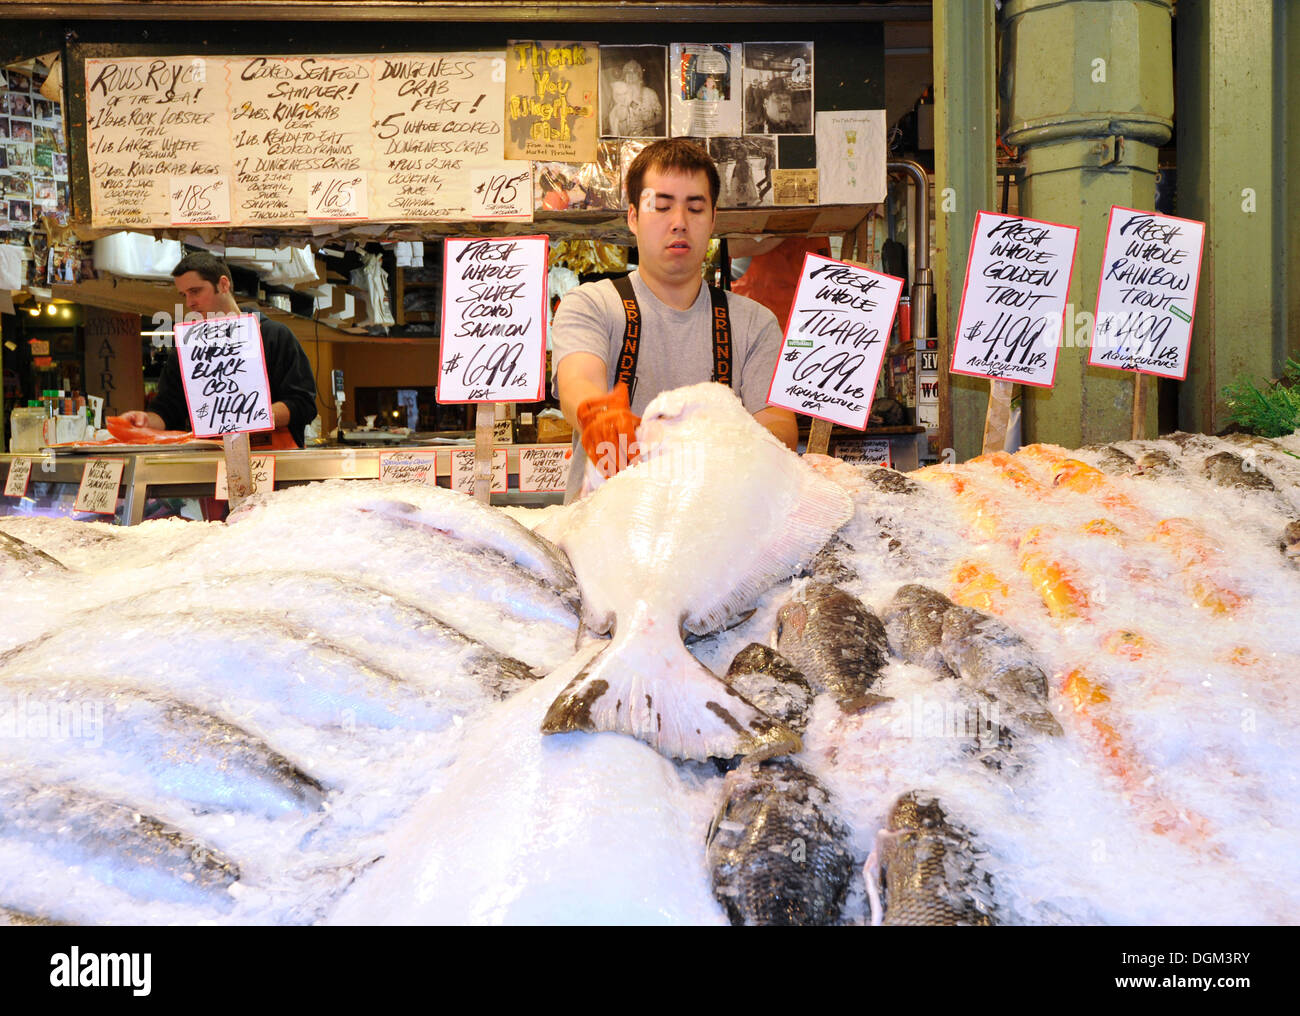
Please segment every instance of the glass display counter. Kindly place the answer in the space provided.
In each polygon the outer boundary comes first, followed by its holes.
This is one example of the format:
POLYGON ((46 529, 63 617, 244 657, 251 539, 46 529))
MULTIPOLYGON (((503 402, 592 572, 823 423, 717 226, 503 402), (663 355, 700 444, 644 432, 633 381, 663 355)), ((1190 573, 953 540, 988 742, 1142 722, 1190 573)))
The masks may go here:
MULTIPOLYGON (((200 519, 211 512, 220 451, 191 452, 150 449, 129 452, 115 447, 99 457, 126 459, 113 516, 74 511, 74 504, 86 464, 95 455, 46 452, 24 456, 33 463, 25 496, 0 498, 0 516, 45 516, 133 525, 150 518, 173 517, 200 519)), ((327 479, 378 479, 381 449, 339 447, 268 453, 274 455, 276 489, 327 479)), ((491 494, 492 504, 537 507, 563 502, 563 493, 526 493, 519 491, 519 448, 528 446, 508 446, 508 492, 491 494)), ((17 456, 0 454, 0 485, 7 481, 10 465, 17 456)), ((450 480, 440 462, 438 486, 450 487, 450 480)), ((435 449, 408 446, 400 451, 431 451, 435 449)), ((446 454, 447 445, 436 450, 446 454)), ((395 495, 402 485, 394 483, 395 495)))

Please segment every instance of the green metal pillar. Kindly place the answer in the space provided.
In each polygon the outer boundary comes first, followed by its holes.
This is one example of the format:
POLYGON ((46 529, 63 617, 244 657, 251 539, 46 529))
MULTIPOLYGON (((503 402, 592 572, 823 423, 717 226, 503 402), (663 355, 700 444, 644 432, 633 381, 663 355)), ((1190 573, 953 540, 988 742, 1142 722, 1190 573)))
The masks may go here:
MULTIPOLYGON (((1080 232, 1054 388, 1024 388, 1023 439, 1071 446, 1127 438, 1132 430, 1133 374, 1087 366, 1089 335, 1111 205, 1153 210, 1158 147, 1171 137, 1173 106, 1172 30, 1170 0, 1010 0, 1003 8, 1005 138, 1022 149, 1026 169, 1020 209, 1025 216, 1079 227, 1080 232)), ((1147 377, 1146 429, 1153 436, 1158 422, 1154 380, 1147 377)))
POLYGON ((989 385, 977 379, 947 373, 976 213, 995 209, 996 81, 996 26, 993 0, 933 0, 934 69, 936 96, 935 206, 937 250, 935 288, 937 306, 936 333, 940 338, 940 436, 943 448, 952 448, 961 461, 981 452, 989 385))
POLYGON ((1282 256, 1279 261, 1279 288, 1285 299, 1281 329, 1285 355, 1300 360, 1300 0, 1289 0, 1276 16, 1284 21, 1284 31, 1278 33, 1279 44, 1274 51, 1275 67, 1280 78, 1277 93, 1282 96, 1282 110, 1275 119, 1279 124, 1276 138, 1283 150, 1280 158, 1274 158, 1282 178, 1275 183, 1279 204, 1285 211, 1286 230, 1284 235, 1282 256))
POLYGON ((1212 432, 1228 424, 1220 390, 1243 373, 1257 379, 1276 376, 1286 343, 1283 328, 1286 220, 1279 187, 1284 185, 1276 168, 1285 158, 1285 127, 1287 90, 1277 88, 1286 71, 1276 66, 1284 10, 1297 17, 1294 0, 1183 0, 1178 5, 1178 213, 1207 223, 1188 377, 1180 402, 1179 422, 1183 429, 1212 432))

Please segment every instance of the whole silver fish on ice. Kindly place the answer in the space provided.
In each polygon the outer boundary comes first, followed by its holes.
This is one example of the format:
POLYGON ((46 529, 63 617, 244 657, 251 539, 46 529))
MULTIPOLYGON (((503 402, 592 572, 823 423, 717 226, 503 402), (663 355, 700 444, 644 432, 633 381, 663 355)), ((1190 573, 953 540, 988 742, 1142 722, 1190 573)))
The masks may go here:
POLYGON ((611 645, 570 683, 548 711, 542 731, 620 731, 641 739, 667 756, 700 760, 762 751, 770 754, 797 747, 799 738, 739 695, 693 658, 682 641, 683 631, 701 634, 717 629, 750 608, 764 591, 804 566, 853 514, 852 500, 842 488, 812 470, 754 420, 728 388, 707 382, 662 393, 647 406, 638 434, 642 458, 570 509, 555 537, 572 564, 582 596, 584 621, 596 632, 615 631, 611 645))

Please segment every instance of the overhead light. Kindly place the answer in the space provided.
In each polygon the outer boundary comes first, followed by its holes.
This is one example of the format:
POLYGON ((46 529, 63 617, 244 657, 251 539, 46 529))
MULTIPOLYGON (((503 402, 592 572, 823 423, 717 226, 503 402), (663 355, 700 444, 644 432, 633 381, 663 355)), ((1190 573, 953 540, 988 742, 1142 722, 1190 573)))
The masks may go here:
POLYGON ((34 317, 39 317, 41 313, 40 306, 34 306, 28 309, 29 314, 34 317))
POLYGON ((61 316, 66 318, 71 316, 70 306, 64 305, 61 310, 61 316))
POLYGON ((58 313, 58 309, 55 304, 51 303, 46 305, 47 307, 47 313, 51 316, 56 316, 58 313))

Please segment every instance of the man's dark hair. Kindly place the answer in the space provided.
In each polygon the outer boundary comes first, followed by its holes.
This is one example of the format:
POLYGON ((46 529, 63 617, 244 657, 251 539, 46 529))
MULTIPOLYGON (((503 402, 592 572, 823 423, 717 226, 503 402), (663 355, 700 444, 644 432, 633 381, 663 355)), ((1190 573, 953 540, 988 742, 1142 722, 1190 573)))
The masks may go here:
POLYGON ((709 184, 712 207, 717 208, 720 191, 720 179, 715 163, 706 150, 698 144, 685 138, 672 138, 656 141, 646 146, 634 159, 627 173, 627 189, 629 201, 635 206, 639 204, 644 175, 648 169, 661 173, 672 172, 691 174, 701 171, 705 173, 709 184))
POLYGON ((226 263, 207 251, 197 251, 185 255, 172 270, 172 277, 176 278, 193 270, 217 289, 221 276, 231 280, 233 287, 233 278, 226 263))

